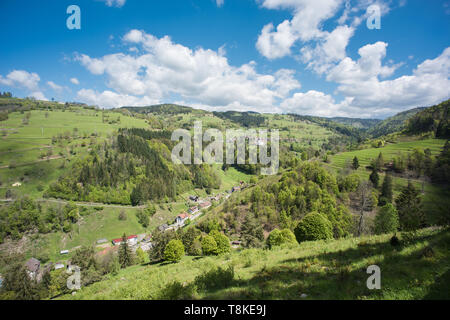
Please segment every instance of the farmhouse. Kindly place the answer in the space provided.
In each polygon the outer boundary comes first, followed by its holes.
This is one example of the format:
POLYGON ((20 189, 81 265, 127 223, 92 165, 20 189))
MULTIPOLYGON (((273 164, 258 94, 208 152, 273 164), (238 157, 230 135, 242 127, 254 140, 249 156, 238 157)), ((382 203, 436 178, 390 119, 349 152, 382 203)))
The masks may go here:
POLYGON ((207 201, 203 202, 199 204, 200 209, 206 209, 210 207, 211 206, 211 202, 207 201))
POLYGON ((189 219, 191 216, 190 215, 186 213, 181 213, 183 214, 178 215, 175 220, 175 224, 179 226, 183 225, 187 219, 189 219))
POLYGON ((200 197, 192 195, 188 197, 190 198, 189 199, 192 201, 196 202, 200 199, 198 198, 200 197))
MULTIPOLYGON (((137 244, 137 236, 135 235, 131 235, 127 237, 127 244, 132 246, 137 244)), ((122 242, 122 238, 117 238, 112 240, 113 245, 120 245, 122 242)))
POLYGON ((192 207, 188 210, 188 213, 193 214, 194 214, 199 211, 199 208, 196 206, 192 207))
POLYGON ((65 255, 69 253, 69 250, 62 250, 64 251, 60 251, 61 256, 62 255, 65 255))
POLYGON ((63 269, 65 267, 64 264, 58 263, 60 264, 56 264, 54 268, 56 270, 63 269))
POLYGON ((241 189, 241 187, 239 186, 234 187, 232 188, 232 192, 240 191, 241 189))

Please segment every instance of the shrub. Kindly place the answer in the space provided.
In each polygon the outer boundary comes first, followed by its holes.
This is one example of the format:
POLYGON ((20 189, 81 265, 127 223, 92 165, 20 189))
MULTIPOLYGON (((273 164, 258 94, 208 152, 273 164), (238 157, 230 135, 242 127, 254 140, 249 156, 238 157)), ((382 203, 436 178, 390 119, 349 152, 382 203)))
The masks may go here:
POLYGON ((217 250, 217 243, 213 237, 209 235, 208 235, 204 237, 203 238, 201 242, 202 250, 202 251, 204 255, 212 255, 216 254, 217 250))
POLYGON ((388 233, 392 233, 397 231, 399 227, 399 219, 397 211, 394 206, 390 203, 389 203, 380 208, 375 217, 375 233, 378 234, 388 233))
POLYGON ((213 289, 226 288, 230 286, 234 278, 234 270, 233 266, 229 266, 225 268, 220 267, 211 269, 211 270, 200 275, 195 278, 195 284, 199 290, 209 290, 213 289))
POLYGON ((125 211, 123 210, 121 210, 119 214, 118 220, 119 219, 120 221, 124 221, 127 220, 127 215, 125 211))
POLYGON ((293 244, 297 242, 295 236, 292 232, 291 230, 287 229, 280 230, 278 229, 274 229, 270 234, 267 240, 267 245, 271 248, 284 244, 293 244))
POLYGON ((299 223, 295 229, 295 235, 298 242, 306 241, 323 240, 330 239, 333 237, 332 226, 328 219, 324 216, 318 213, 310 213, 303 218, 299 223))
POLYGON ((169 241, 164 251, 164 260, 175 263, 176 262, 180 261, 181 259, 185 254, 184 246, 182 242, 179 240, 174 240, 176 239, 169 241))
POLYGON ((184 285, 178 281, 173 281, 163 288, 159 294, 158 300, 193 300, 195 297, 195 287, 192 285, 184 285))
POLYGON ((216 241, 217 247, 215 254, 219 255, 231 252, 231 247, 229 238, 223 234, 215 230, 210 233, 210 234, 214 239, 216 241))

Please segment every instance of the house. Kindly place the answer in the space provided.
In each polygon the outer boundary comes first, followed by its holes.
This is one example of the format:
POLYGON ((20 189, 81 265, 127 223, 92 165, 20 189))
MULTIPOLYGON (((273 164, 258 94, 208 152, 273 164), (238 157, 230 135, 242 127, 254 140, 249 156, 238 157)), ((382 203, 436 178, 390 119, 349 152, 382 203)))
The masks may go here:
MULTIPOLYGON (((131 235, 127 237, 127 244, 132 246, 137 244, 137 236, 135 235, 131 235)), ((122 238, 117 238, 112 240, 113 245, 120 245, 122 242, 122 238)))
POLYGON ((64 251, 60 251, 61 256, 62 255, 65 255, 69 253, 69 250, 62 250, 64 251))
POLYGON ((63 269, 65 267, 64 264, 58 263, 60 264, 56 264, 54 268, 56 270, 63 269))
POLYGON ((201 202, 203 203, 199 204, 200 209, 206 209, 210 207, 211 207, 211 202, 208 201, 204 201, 206 202, 201 202))
POLYGON ((180 226, 184 225, 185 221, 191 217, 190 215, 186 213, 181 213, 183 214, 178 215, 175 220, 175 224, 178 226, 180 226))
POLYGON ((193 214, 194 214, 199 211, 199 208, 196 206, 192 207, 188 210, 188 213, 193 214))
POLYGON ((20 187, 22 184, 19 182, 17 182, 13 184, 12 183, 12 187, 20 187))
POLYGON ((99 244, 103 244, 108 242, 108 240, 106 239, 99 239, 99 241, 98 239, 96 243, 99 244))
POLYGON ((196 202, 200 199, 198 198, 200 197, 191 195, 190 197, 189 195, 189 199, 192 201, 196 202))
POLYGON ((30 258, 25 264, 26 270, 31 279, 36 279, 37 276, 40 268, 40 261, 34 258, 30 258))
POLYGON ((158 227, 159 231, 163 232, 167 230, 169 227, 167 224, 164 224, 158 227))
POLYGON ((232 188, 232 192, 240 191, 241 189, 241 187, 239 186, 234 187, 232 188))

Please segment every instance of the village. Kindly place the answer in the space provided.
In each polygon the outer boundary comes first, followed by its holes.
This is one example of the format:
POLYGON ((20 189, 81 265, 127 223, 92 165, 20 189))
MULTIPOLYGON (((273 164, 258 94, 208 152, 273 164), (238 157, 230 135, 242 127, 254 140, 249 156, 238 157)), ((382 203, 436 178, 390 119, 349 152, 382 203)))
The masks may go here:
MULTIPOLYGON (((190 206, 188 210, 177 215, 173 223, 169 225, 166 223, 159 226, 158 230, 162 232, 166 232, 170 230, 175 230, 188 226, 195 220, 204 214, 211 207, 213 203, 220 203, 229 198, 232 194, 241 191, 249 186, 241 180, 239 185, 233 187, 229 190, 202 198, 196 195, 190 195, 188 199, 190 206)), ((42 266, 40 261, 33 257, 26 261, 25 266, 27 272, 30 278, 40 282, 44 273, 53 270, 67 269, 69 271, 73 269, 70 259, 61 259, 61 261, 56 263, 50 262, 42 266)), ((137 235, 128 235, 126 241, 128 246, 134 253, 139 248, 148 253, 152 248, 152 234, 139 234, 137 235)), ((112 251, 117 251, 123 240, 122 238, 117 238, 110 240, 103 238, 97 240, 94 246, 98 250, 97 254, 101 256, 105 255, 112 251)), ((70 250, 61 250, 59 253, 62 257, 67 256, 80 247, 77 247, 70 250)), ((235 247, 239 244, 238 240, 230 244, 235 247)), ((0 274, 0 286, 1 288, 3 279, 0 274)))

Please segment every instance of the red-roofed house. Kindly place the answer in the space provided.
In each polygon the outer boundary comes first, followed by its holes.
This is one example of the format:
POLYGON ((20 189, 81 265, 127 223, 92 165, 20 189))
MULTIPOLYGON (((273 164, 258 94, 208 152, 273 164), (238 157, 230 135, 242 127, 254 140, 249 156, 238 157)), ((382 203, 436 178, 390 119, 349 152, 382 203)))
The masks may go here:
MULTIPOLYGON (((127 237, 127 243, 130 245, 136 245, 137 243, 137 236, 135 235, 131 235, 127 237)), ((120 245, 122 242, 122 238, 117 238, 112 240, 113 245, 120 245)))
POLYGON ((187 213, 183 213, 179 215, 178 215, 175 220, 175 223, 179 226, 183 225, 185 221, 191 217, 192 216, 187 213))
POLYGON ((203 202, 199 204, 200 209, 206 209, 210 207, 211 206, 211 202, 207 201, 203 202))

